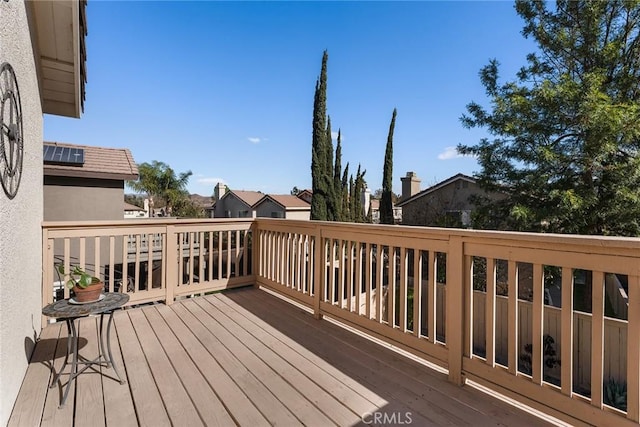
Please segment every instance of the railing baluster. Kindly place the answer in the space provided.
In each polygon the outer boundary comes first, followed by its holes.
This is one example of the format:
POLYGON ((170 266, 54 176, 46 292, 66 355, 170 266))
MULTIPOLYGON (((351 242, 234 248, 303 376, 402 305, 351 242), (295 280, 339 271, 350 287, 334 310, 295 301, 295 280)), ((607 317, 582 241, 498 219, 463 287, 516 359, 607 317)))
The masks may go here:
POLYGON ((422 313, 423 309, 422 304, 422 259, 423 253, 420 249, 414 248, 414 263, 413 270, 414 274, 413 283, 413 335, 418 338, 421 336, 422 322, 422 313))
POLYGON ((513 375, 517 375, 519 350, 518 335, 518 325, 519 321, 518 316, 518 267, 516 262, 512 260, 509 260, 508 265, 508 371, 513 375))
POLYGON ((437 259, 435 251, 431 250, 428 253, 428 266, 427 289, 427 322, 428 338, 431 343, 435 343, 437 334, 436 330, 437 324, 437 259))
POLYGON ((94 239, 94 266, 93 271, 94 271, 93 275, 102 279, 104 276, 101 272, 100 270, 101 262, 100 252, 101 248, 100 244, 101 240, 99 236, 95 236, 94 239))
POLYGON ((367 242, 365 246, 365 288, 366 286, 365 295, 366 300, 365 303, 365 315, 367 319, 371 319, 371 307, 372 281, 372 268, 373 264, 372 251, 372 245, 367 242))
POLYGON ((377 251, 376 266, 376 272, 377 270, 376 279, 377 282, 376 287, 376 313, 375 320, 380 323, 382 323, 382 316, 383 312, 382 307, 383 282, 384 266, 384 249, 382 245, 378 244, 376 246, 377 251))
POLYGON ((604 341, 604 273, 600 271, 592 271, 592 325, 591 348, 591 404, 598 408, 602 408, 603 398, 603 377, 604 341))
POLYGON ((636 423, 640 422, 640 277, 637 275, 628 275, 628 283, 629 295, 627 337, 627 418, 636 423))
POLYGON ((568 396, 572 396, 573 376, 573 288, 573 269, 568 267, 562 267, 562 285, 561 329, 561 340, 563 344, 561 350, 561 387, 562 393, 568 396))
POLYGON ((356 312, 359 316, 362 314, 361 307, 362 282, 363 278, 363 267, 362 263, 363 257, 363 250, 361 242, 355 242, 356 257, 355 262, 355 271, 356 271, 354 288, 355 294, 355 304, 356 312))
POLYGON ((388 246, 388 259, 389 261, 388 266, 387 299, 387 321, 390 328, 395 326, 396 309, 395 305, 396 297, 396 264, 395 247, 391 246, 388 246))
POLYGON ((148 243, 147 256, 147 289, 149 290, 153 288, 153 261, 155 250, 155 240, 153 234, 146 234, 146 239, 148 243))
POLYGON ((398 326, 402 332, 406 332, 407 328, 407 280, 407 270, 408 266, 407 253, 406 249, 403 245, 400 249, 400 261, 399 266, 400 270, 399 303, 399 319, 398 326))
MULTIPOLYGON (((115 236, 109 236, 109 282, 108 286, 109 292, 114 292, 115 288, 115 236)), ((121 284, 120 288, 120 292, 126 292, 126 287, 123 291, 121 284)))
POLYGON ((485 310, 485 336, 486 358, 486 363, 493 368, 495 364, 495 313, 496 289, 496 263, 494 258, 486 258, 486 287, 485 310))
POLYGON ((346 281, 345 285, 347 294, 347 311, 353 311, 353 296, 354 282, 353 273, 354 275, 353 264, 354 259, 353 252, 354 248, 353 241, 349 240, 345 242, 346 247, 347 255, 345 259, 346 263, 346 281))
POLYGON ((544 287, 543 268, 541 264, 535 263, 533 266, 533 303, 532 308, 533 312, 532 321, 532 343, 533 347, 532 354, 532 379, 535 384, 541 384, 543 375, 543 331, 544 287))

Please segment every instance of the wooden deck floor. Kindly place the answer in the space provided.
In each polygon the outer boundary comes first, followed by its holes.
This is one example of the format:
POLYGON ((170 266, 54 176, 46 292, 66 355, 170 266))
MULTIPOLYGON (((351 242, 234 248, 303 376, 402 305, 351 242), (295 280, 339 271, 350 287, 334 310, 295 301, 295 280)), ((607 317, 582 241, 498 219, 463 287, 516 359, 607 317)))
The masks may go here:
MULTIPOLYGON (((58 409, 61 392, 60 386, 49 389, 52 365, 57 370, 62 364, 66 346, 66 329, 59 324, 48 326, 37 345, 8 426, 123 426, 274 425, 344 426, 373 424, 377 412, 386 425, 444 426, 449 425, 547 425, 543 421, 472 388, 453 386, 442 374, 327 321, 317 321, 308 313, 261 290, 248 288, 179 302, 170 306, 156 305, 116 312, 112 338, 115 360, 128 381, 123 386, 113 379, 113 371, 105 368, 102 373, 88 371, 81 375, 72 389, 65 408, 58 409)), ((96 318, 86 318, 80 323, 81 353, 88 357, 96 354, 96 318)))

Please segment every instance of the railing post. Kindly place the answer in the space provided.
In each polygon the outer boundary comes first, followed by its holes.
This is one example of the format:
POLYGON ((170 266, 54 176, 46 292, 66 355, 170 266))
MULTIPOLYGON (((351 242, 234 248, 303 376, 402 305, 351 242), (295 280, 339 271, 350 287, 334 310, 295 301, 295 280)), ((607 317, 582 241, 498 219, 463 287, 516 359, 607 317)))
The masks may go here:
POLYGON ((166 265, 165 273, 166 275, 164 279, 165 283, 165 290, 166 294, 165 305, 171 305, 174 301, 174 293, 178 278, 177 276, 178 266, 178 262, 181 262, 181 254, 178 254, 177 238, 175 228, 173 225, 167 225, 166 228, 166 265))
POLYGON ((464 295, 465 277, 465 269, 463 243, 462 236, 451 235, 449 242, 449 249, 446 262, 446 304, 447 308, 446 325, 446 343, 448 350, 448 359, 449 381, 459 385, 464 385, 464 377, 462 369, 463 351, 463 344, 465 333, 464 329, 465 323, 464 319, 465 307, 464 295))
POLYGON ((326 272, 326 262, 323 262, 326 258, 324 253, 325 245, 322 238, 321 227, 316 223, 315 228, 313 250, 314 248, 313 266, 314 296, 314 317, 318 320, 322 319, 321 306, 321 299, 324 292, 324 280, 326 272))

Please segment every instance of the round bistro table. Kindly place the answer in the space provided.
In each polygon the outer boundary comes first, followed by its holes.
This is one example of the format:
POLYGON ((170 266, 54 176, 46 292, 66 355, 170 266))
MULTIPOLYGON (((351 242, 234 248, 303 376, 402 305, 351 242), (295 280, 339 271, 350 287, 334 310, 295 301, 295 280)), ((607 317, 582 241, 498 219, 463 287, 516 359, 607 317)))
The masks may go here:
POLYGON ((42 311, 43 315, 65 321, 67 326, 68 335, 67 340, 67 349, 64 363, 59 372, 55 375, 50 387, 54 387, 69 362, 69 357, 72 353, 71 367, 69 376, 59 408, 63 407, 68 395, 71 383, 82 373, 93 365, 101 365, 105 362, 107 368, 112 367, 121 384, 126 383, 118 371, 112 355, 110 335, 114 311, 121 307, 129 301, 129 295, 122 293, 103 293, 99 301, 87 303, 73 303, 73 299, 66 299, 57 301, 44 307, 42 311), (100 315, 98 347, 98 355, 95 359, 90 360, 78 355, 78 336, 75 324, 76 320, 90 315, 100 315), (104 341, 105 335, 104 320, 104 315, 109 315, 106 327, 106 347, 104 341), (78 371, 78 364, 86 365, 78 371))

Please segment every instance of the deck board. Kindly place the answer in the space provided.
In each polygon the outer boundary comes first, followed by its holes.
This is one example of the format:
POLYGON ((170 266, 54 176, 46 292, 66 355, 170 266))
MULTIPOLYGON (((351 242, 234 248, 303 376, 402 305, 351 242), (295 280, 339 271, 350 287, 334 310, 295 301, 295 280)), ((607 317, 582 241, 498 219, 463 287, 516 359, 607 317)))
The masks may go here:
MULTIPOLYGON (((111 338, 115 361, 127 384, 121 385, 110 368, 102 367, 102 375, 89 370, 78 378, 77 388, 73 385, 66 406, 58 410, 62 388, 69 376, 63 375, 60 383, 50 390, 51 368, 60 369, 66 351, 66 329, 57 324, 45 328, 37 345, 8 426, 37 425, 49 426, 98 425, 200 425, 215 426, 318 425, 365 425, 361 416, 377 412, 410 414, 412 425, 549 425, 544 421, 470 387, 458 387, 447 381, 445 375, 328 321, 318 321, 305 311, 262 290, 247 288, 203 297, 186 299, 169 306, 159 304, 117 311, 111 338)), ((97 318, 91 317, 80 321, 81 354, 91 358, 97 353, 97 318)))

